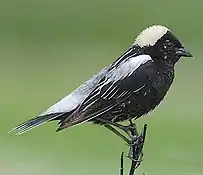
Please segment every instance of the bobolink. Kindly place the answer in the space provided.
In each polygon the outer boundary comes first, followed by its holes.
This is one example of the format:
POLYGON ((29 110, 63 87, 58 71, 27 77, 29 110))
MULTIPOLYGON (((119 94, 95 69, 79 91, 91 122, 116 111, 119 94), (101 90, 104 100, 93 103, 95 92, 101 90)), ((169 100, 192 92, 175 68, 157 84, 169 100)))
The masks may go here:
POLYGON ((119 126, 118 122, 130 119, 136 119, 154 109, 163 99, 172 84, 174 77, 174 67, 181 57, 191 57, 192 55, 185 49, 181 43, 172 33, 168 28, 160 25, 154 25, 142 31, 135 40, 132 46, 114 62, 110 65, 106 67, 71 93, 52 106, 35 118, 29 120, 17 126, 11 130, 19 134, 21 134, 31 129, 49 121, 58 120, 60 125, 57 131, 67 128, 71 126, 91 121, 97 124, 104 124, 108 126, 112 125, 119 126))

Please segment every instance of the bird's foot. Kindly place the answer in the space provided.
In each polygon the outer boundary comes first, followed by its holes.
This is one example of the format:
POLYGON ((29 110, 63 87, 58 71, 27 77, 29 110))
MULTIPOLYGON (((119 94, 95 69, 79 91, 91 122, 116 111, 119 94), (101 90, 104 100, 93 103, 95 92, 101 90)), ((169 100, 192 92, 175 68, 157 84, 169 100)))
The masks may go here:
POLYGON ((138 135, 138 133, 137 128, 135 123, 133 123, 129 125, 124 126, 126 125, 121 125, 120 128, 126 133, 127 133, 131 140, 134 140, 138 135))
MULTIPOLYGON (((126 157, 132 161, 137 163, 136 164, 135 170, 136 169, 141 165, 141 163, 143 160, 144 155, 142 149, 140 152, 136 153, 136 157, 133 152, 134 150, 133 151, 134 148, 132 147, 131 146, 128 154, 126 157)), ((136 149, 137 149, 137 147, 135 148, 136 149)))
POLYGON ((104 124, 104 126, 112 126, 126 133, 131 140, 133 139, 133 136, 137 135, 138 137, 138 133, 137 129, 136 124, 131 121, 133 120, 129 120, 130 124, 128 125, 124 125, 110 121, 102 119, 103 118, 97 118, 98 121, 104 124))
MULTIPOLYGON (((136 134, 135 136, 135 131, 134 133, 132 129, 131 132, 131 134, 132 138, 127 142, 130 148, 128 155, 126 157, 130 159, 131 161, 131 165, 129 173, 129 175, 133 175, 135 174, 135 170, 140 166, 143 160, 143 155, 144 157, 143 150, 142 152, 144 144, 146 135, 147 125, 145 124, 143 128, 142 133, 140 135, 136 134)), ((124 170, 123 161, 123 152, 121 155, 121 160, 120 175, 123 175, 123 168, 124 170)))
POLYGON ((130 148, 129 152, 127 157, 133 161, 136 162, 136 166, 135 169, 140 166, 140 165, 143 160, 144 155, 142 150, 143 148, 143 147, 145 140, 147 125, 144 125, 144 127, 142 132, 138 137, 137 134, 134 136, 132 136, 131 143, 129 144, 130 148))

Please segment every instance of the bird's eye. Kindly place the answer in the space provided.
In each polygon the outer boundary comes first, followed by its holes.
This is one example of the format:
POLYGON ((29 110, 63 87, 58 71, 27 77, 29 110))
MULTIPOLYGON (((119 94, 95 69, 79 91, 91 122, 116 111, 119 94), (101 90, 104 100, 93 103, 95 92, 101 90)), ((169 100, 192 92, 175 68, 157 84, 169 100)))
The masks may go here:
POLYGON ((173 45, 172 44, 170 40, 166 40, 166 44, 169 46, 173 45))
POLYGON ((163 49, 171 48, 172 44, 170 40, 166 40, 163 46, 165 48, 163 49))

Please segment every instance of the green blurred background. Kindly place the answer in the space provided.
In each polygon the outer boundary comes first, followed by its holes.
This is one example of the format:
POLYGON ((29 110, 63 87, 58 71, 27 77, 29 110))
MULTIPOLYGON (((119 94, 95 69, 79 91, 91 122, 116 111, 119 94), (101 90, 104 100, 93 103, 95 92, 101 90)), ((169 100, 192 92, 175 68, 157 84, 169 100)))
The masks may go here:
MULTIPOLYGON (((0 125, 0 174, 5 175, 74 175, 78 174, 91 175, 119 175, 119 158, 121 151, 128 152, 128 147, 118 138, 105 129, 91 124, 86 124, 68 129, 63 132, 55 133, 57 123, 50 123, 20 136, 6 133, 15 125, 38 114, 74 89, 102 68, 114 60, 131 45, 134 39, 141 30, 153 24, 162 24, 168 26, 183 42, 186 48, 193 53, 196 59, 182 59, 176 66, 176 79, 165 100, 156 110, 137 122, 140 130, 143 123, 148 123, 148 133, 144 150, 145 159, 137 174, 144 172, 150 175, 203 175, 203 154, 202 127, 203 119, 201 114, 202 106, 202 63, 202 42, 203 36, 202 11, 203 3, 199 0, 188 1, 180 0, 163 1, 159 0, 104 0, 100 1, 88 0, 60 0, 56 1, 38 0, 6 0, 0 0, 0 71, 1 77, 0 106, 1 110, 0 125)), ((126 160, 125 165, 125 174, 128 172, 130 161, 126 160)))

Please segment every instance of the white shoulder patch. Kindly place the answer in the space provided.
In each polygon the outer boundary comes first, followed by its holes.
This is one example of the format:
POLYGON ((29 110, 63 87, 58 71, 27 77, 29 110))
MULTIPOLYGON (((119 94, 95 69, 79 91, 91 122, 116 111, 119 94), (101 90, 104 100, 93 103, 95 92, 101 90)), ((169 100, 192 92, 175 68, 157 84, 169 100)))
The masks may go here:
POLYGON ((112 69, 107 76, 110 80, 111 81, 117 81, 131 75, 131 74, 143 64, 144 64, 148 61, 152 60, 152 58, 148 55, 144 54, 146 55, 140 55, 133 57, 126 61, 122 64, 116 68, 112 69))
POLYGON ((159 25, 154 25, 152 26, 148 28, 147 28, 140 33, 136 39, 133 45, 139 45, 140 47, 149 46, 153 46, 163 35, 167 33, 167 31, 171 31, 169 29, 163 26, 159 25))
POLYGON ((73 110, 84 101, 84 100, 91 92, 95 87, 102 77, 105 76, 106 73, 108 69, 108 67, 106 67, 103 69, 98 73, 76 89, 71 93, 67 96, 63 98, 55 104, 50 107, 39 115, 40 116, 41 116, 54 113, 69 112, 73 110))

